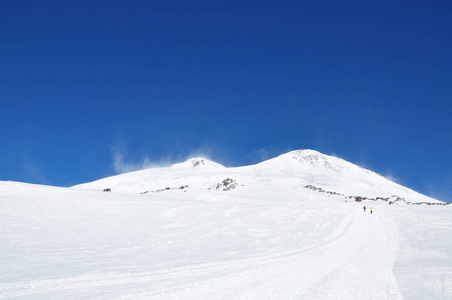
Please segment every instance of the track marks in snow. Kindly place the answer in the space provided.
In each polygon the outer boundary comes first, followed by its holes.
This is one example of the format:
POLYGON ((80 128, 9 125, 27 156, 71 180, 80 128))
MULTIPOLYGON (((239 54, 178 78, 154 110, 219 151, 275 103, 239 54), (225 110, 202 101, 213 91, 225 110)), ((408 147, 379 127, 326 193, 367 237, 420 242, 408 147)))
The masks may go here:
POLYGON ((168 287, 140 294, 130 295, 123 299, 223 299, 295 299, 401 299, 392 271, 396 251, 398 246, 396 229, 391 221, 386 215, 372 216, 362 213, 356 213, 345 217, 331 234, 323 238, 316 244, 294 251, 213 266, 207 265, 197 270, 188 268, 186 275, 193 280, 175 289, 168 287))
POLYGON ((396 251, 398 247, 396 228, 389 217, 383 213, 371 215, 360 212, 354 212, 345 215, 328 235, 320 236, 318 240, 299 249, 228 262, 210 263, 152 272, 125 274, 92 274, 74 278, 5 284, 0 285, 1 294, 8 296, 47 295, 69 295, 73 289, 81 296, 85 293, 92 296, 94 291, 100 287, 104 290, 119 285, 124 287, 123 293, 111 293, 108 298, 126 299, 294 299, 401 299, 392 271, 396 251))
POLYGON ((384 215, 370 215, 362 213, 356 213, 339 236, 335 236, 330 242, 318 248, 323 254, 318 257, 327 262, 324 274, 305 292, 304 296, 310 295, 318 299, 401 299, 392 270, 398 245, 396 230, 392 222, 384 215))
MULTIPOLYGON (((143 209, 142 221, 131 225, 127 215, 121 216, 130 223, 128 231, 135 232, 136 239, 126 238, 127 232, 104 240, 101 248, 93 239, 98 234, 105 233, 104 229, 97 231, 99 227, 93 227, 94 235, 88 239, 80 233, 82 241, 94 247, 88 249, 94 253, 77 253, 81 248, 74 249, 66 255, 70 241, 62 247, 57 247, 51 251, 57 257, 94 265, 84 269, 82 275, 74 274, 60 278, 39 276, 36 280, 0 282, 0 298, 16 297, 40 299, 74 297, 96 299, 331 299, 401 299, 391 270, 398 245, 395 226, 383 210, 373 215, 363 213, 357 205, 331 202, 274 202, 270 201, 256 202, 236 201, 226 198, 225 202, 191 202, 187 205, 164 203, 159 212, 148 213, 143 209), (141 222, 150 229, 142 231, 141 222), (148 268, 140 265, 148 261, 148 268)), ((99 221, 106 226, 117 211, 128 213, 127 206, 118 202, 109 206, 113 213, 107 210, 99 221)), ((98 223, 85 219, 89 224, 77 228, 84 230, 98 223)), ((43 210, 41 220, 49 220, 48 212, 43 210)), ((50 238, 54 236, 52 231, 46 232, 50 238)), ((42 260, 48 259, 41 252, 42 260)))

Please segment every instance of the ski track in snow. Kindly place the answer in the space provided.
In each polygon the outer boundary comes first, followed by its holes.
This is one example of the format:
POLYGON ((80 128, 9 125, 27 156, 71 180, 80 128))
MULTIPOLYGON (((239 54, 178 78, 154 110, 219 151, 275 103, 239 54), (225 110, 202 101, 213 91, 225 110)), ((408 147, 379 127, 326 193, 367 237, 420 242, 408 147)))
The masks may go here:
POLYGON ((371 216, 360 213, 356 213, 351 217, 344 218, 336 230, 320 242, 295 252, 282 254, 275 256, 230 263, 222 267, 216 266, 207 266, 202 270, 189 270, 187 274, 182 274, 196 279, 175 290, 170 288, 161 288, 151 292, 128 296, 122 299, 150 298, 155 299, 310 299, 403 299, 400 295, 391 269, 393 264, 397 247, 396 233, 393 228, 385 227, 381 220, 382 216, 371 216), (209 278, 202 281, 202 277, 209 278))
MULTIPOLYGON (((180 204, 165 204, 161 215, 168 219, 160 225, 168 236, 167 241, 153 238, 153 246, 143 249, 143 245, 138 243, 125 247, 120 238, 105 240, 106 245, 90 250, 89 245, 93 240, 84 240, 86 254, 80 253, 83 249, 70 249, 71 242, 67 245, 48 249, 42 248, 36 259, 42 263, 38 279, 21 281, 4 279, 0 285, 0 298, 35 299, 217 299, 401 299, 392 270, 398 245, 396 226, 382 209, 378 214, 363 213, 360 206, 354 204, 334 203, 325 199, 325 204, 318 201, 292 202, 244 202, 237 201, 231 206, 225 202, 180 204), (115 272, 108 272, 108 266, 122 259, 127 260, 134 256, 158 255, 167 265, 155 271, 141 272, 124 265, 117 266, 115 272), (49 267, 65 267, 51 262, 52 258, 60 261, 69 260, 69 265, 95 265, 79 271, 84 275, 70 277, 66 275, 56 278, 52 272, 46 273, 42 260, 49 260, 49 267), (204 263, 201 258, 183 266, 183 253, 176 254, 175 261, 171 261, 171 255, 165 258, 164 252, 181 252, 185 249, 172 244, 175 239, 186 239, 190 247, 185 250, 198 257, 207 256, 204 263), (205 222, 183 221, 185 215, 193 216, 194 209, 205 222), (283 237, 279 236, 285 229, 296 232, 291 236, 283 237), (240 246, 235 249, 221 247, 221 242, 240 246), (163 252, 154 252, 151 247, 164 247, 163 252), (243 239, 236 232, 241 230, 248 237, 243 239), (90 251, 105 252, 105 256, 97 252, 90 258, 90 251), (89 261, 101 256, 104 262, 89 261), (232 234, 231 242, 224 238, 232 234), (270 224, 265 227, 262 219, 270 224), (263 241, 254 245, 256 239, 263 241), (224 236, 216 237, 222 231, 224 236), (126 271, 120 272, 122 266, 126 271), (277 231, 279 225, 282 231, 277 231)), ((99 211, 89 212, 96 204, 84 202, 79 209, 88 213, 86 221, 88 225, 76 224, 87 233, 93 229, 95 237, 106 233, 103 229, 89 228, 97 223, 89 218, 106 218, 99 211)), ((108 218, 111 213, 126 208, 122 202, 102 203, 98 206, 108 218)), ((53 223, 48 211, 43 210, 34 222, 53 223)), ((27 265, 17 262, 16 267, 26 269, 27 265)), ((125 201, 126 206, 141 203, 125 201)), ((158 202, 150 205, 161 208, 162 204, 158 202)), ((146 211, 150 207, 141 207, 146 211)))

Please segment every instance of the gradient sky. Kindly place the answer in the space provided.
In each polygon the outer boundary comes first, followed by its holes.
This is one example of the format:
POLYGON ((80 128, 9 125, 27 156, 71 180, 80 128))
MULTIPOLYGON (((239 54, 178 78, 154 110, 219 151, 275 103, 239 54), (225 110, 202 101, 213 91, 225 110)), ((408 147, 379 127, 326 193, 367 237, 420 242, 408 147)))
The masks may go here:
POLYGON ((452 201, 452 5, 450 1, 137 1, 20 1, 6 0, 0 2, 0 179, 63 186, 69 186, 140 168, 179 162, 193 156, 205 156, 226 166, 250 165, 295 149, 314 149, 327 154, 332 154, 375 171, 411 188, 444 201, 452 201))

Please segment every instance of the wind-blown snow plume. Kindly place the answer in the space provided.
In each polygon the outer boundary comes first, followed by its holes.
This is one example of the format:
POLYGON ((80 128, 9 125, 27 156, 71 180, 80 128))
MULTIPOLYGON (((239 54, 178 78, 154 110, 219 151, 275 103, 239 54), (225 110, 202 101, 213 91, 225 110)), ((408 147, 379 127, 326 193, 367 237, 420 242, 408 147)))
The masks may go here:
POLYGON ((41 184, 48 184, 49 180, 47 178, 45 174, 45 168, 42 164, 38 164, 38 165, 27 160, 22 165, 22 169, 25 175, 25 178, 32 181, 37 182, 41 184))
POLYGON ((111 148, 112 162, 112 166, 114 170, 117 174, 121 174, 136 171, 152 168, 167 167, 182 161, 186 161, 191 158, 196 157, 201 157, 206 159, 211 160, 212 148, 207 146, 202 146, 197 149, 190 151, 188 155, 177 155, 160 158, 159 160, 151 160, 148 155, 140 160, 134 162, 127 158, 127 154, 128 152, 125 143, 119 143, 111 148))
POLYGON ((121 174, 141 170, 158 167, 170 166, 173 162, 169 159, 162 159, 159 161, 153 161, 146 155, 141 161, 137 162, 129 162, 125 160, 125 157, 127 152, 124 147, 118 145, 113 147, 111 151, 112 157, 113 163, 112 161, 112 166, 114 170, 117 174, 121 174))
POLYGON ((120 174, 143 169, 150 168, 151 166, 150 160, 146 156, 143 161, 144 162, 138 163, 126 163, 124 160, 124 156, 123 154, 119 152, 115 152, 113 155, 113 167, 116 173, 120 174))

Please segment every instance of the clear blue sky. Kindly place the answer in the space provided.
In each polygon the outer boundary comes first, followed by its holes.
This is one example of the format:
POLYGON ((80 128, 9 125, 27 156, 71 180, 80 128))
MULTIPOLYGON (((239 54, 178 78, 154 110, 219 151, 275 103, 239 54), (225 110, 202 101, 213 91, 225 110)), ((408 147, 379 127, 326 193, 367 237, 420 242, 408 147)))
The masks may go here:
POLYGON ((21 1, 5 0, 0 2, 0 108, 1 116, 0 179, 65 186, 86 182, 143 166, 181 161, 191 156, 207 155, 213 160, 228 166, 248 165, 297 149, 314 149, 327 154, 333 154, 395 179, 401 184, 445 201, 452 201, 452 5, 450 1, 106 1, 21 1))

